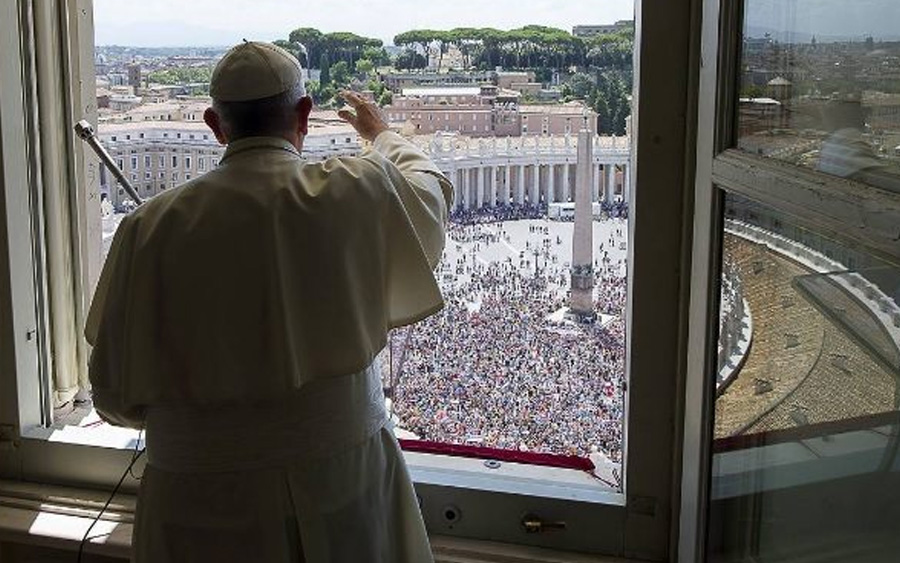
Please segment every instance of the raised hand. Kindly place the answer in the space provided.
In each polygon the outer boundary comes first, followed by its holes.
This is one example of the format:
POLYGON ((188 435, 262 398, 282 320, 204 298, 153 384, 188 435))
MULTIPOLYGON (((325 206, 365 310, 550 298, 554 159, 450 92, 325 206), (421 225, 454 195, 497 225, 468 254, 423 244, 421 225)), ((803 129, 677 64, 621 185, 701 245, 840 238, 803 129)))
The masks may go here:
POLYGON ((338 112, 338 116, 352 125, 362 138, 372 142, 380 133, 390 129, 377 106, 373 103, 369 102, 357 93, 349 90, 343 90, 340 95, 354 111, 343 109, 338 112))

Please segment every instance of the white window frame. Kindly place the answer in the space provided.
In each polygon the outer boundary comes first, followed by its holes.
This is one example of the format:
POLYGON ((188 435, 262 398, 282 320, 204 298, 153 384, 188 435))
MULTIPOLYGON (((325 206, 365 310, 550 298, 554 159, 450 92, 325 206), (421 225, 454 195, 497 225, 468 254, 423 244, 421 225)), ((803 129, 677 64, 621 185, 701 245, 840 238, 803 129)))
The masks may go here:
MULTIPOLYGON (((693 151, 684 112, 691 113, 694 78, 690 33, 699 22, 699 12, 686 11, 682 5, 639 0, 637 9, 636 72, 638 85, 635 106, 647 125, 635 128, 633 156, 637 165, 632 176, 641 187, 632 193, 627 364, 628 374, 626 461, 624 468, 625 495, 609 495, 607 503, 573 502, 572 492, 558 486, 556 494, 512 492, 486 483, 485 472, 438 471, 435 464, 408 457, 423 504, 423 512, 431 532, 660 560, 672 554, 677 494, 679 436, 673 421, 680 420, 679 390, 683 381, 683 318, 688 296, 685 243, 685 188, 694 184, 690 169, 685 166, 685 150, 693 151), (567 521, 570 527, 563 533, 525 534, 520 524, 525 513, 567 521), (447 503, 458 506, 465 517, 457 524, 443 518, 447 503)), ((40 345, 47 333, 38 333, 43 288, 35 286, 33 274, 40 271, 40 253, 30 251, 42 235, 31 228, 33 202, 20 191, 4 190, 8 230, 0 233, 0 254, 8 253, 10 286, 0 288, 0 347, 4 370, 0 375, 0 400, 14 404, 0 410, 0 423, 15 437, 16 448, 0 462, 0 477, 107 487, 118 479, 132 452, 122 449, 85 446, 46 441, 48 413, 41 411, 40 345)), ((18 23, 29 9, 40 13, 35 22, 54 33, 39 34, 38 43, 58 37, 66 57, 55 62, 60 89, 58 100, 68 100, 61 123, 86 118, 96 124, 94 103, 92 0, 70 0, 41 3, 19 0, 0 4, 0 21, 18 23)), ((69 163, 70 216, 83 236, 79 241, 79 252, 70 257, 77 273, 72 294, 75 327, 83 326, 87 299, 73 297, 88 295, 99 274, 100 258, 91 250, 99 247, 95 225, 98 221, 97 161, 92 154, 73 138, 69 127, 47 122, 44 127, 55 127, 67 141, 56 148, 69 163)), ((31 91, 33 86, 22 80, 20 47, 31 30, 6 23, 0 41, 10 55, 0 58, 2 186, 43 186, 28 172, 34 159, 24 121, 21 126, 12 116, 26 116, 19 93, 31 91)), ((86 369, 87 347, 79 336, 73 342, 57 344, 78 348, 79 368, 86 369)), ((60 53, 43 47, 37 53, 60 53)), ((126 490, 135 490, 135 482, 127 482, 126 490)))

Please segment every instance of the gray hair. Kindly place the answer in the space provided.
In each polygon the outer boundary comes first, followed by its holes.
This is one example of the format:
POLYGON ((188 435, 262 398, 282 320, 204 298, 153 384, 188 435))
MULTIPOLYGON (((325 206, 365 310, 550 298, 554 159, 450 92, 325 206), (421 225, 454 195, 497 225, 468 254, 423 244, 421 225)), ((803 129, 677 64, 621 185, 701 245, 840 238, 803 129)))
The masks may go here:
POLYGON ((223 130, 231 142, 244 137, 259 136, 278 136, 288 131, 294 118, 296 105, 300 99, 306 95, 305 88, 301 81, 292 87, 277 95, 256 100, 241 102, 225 102, 214 99, 212 105, 214 111, 219 115, 223 130))

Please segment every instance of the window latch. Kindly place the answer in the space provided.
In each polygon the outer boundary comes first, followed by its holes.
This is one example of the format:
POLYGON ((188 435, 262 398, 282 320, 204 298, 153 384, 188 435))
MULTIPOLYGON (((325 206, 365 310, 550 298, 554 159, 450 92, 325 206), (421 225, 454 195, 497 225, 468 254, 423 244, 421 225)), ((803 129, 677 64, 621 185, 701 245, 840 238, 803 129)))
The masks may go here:
POLYGON ((526 533, 532 534, 545 532, 551 530, 566 530, 566 522, 562 521, 546 521, 533 514, 527 514, 522 519, 521 524, 526 533))

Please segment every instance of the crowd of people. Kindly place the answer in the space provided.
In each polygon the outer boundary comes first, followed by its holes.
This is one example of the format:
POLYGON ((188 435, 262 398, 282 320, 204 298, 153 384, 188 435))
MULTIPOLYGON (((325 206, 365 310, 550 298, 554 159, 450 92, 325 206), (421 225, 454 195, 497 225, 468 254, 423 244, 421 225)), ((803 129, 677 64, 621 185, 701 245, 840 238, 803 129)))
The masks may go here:
POLYGON ((611 218, 626 219, 628 218, 628 204, 624 201, 603 201, 601 204, 601 211, 611 218))
POLYGON ((460 208, 453 209, 450 213, 450 220, 452 224, 461 225, 493 223, 497 222, 530 219, 538 219, 546 217, 546 206, 541 206, 526 204, 511 203, 507 204, 500 204, 490 207, 466 209, 460 208))
MULTIPOLYGON (((439 268, 446 304, 446 309, 396 336, 393 345, 392 380, 388 386, 394 413, 401 427, 426 440, 536 452, 588 456, 594 446, 616 461, 621 459, 624 376, 624 313, 626 293, 624 260, 601 250, 595 263, 596 309, 600 322, 583 324, 550 317, 566 305, 570 280, 570 264, 554 259, 561 242, 540 225, 532 225, 529 232, 547 235, 535 250, 493 261, 478 259, 478 253, 488 245, 511 240, 502 223, 510 217, 529 216, 530 208, 510 208, 498 210, 469 210, 462 216, 466 223, 450 225, 450 238, 464 250, 439 268), (540 269, 531 265, 540 258, 540 269)), ((599 243, 610 248, 625 243, 626 229, 622 225, 610 232, 610 240, 599 243)))
MULTIPOLYGON (((452 223, 461 225, 531 219, 542 219, 547 217, 547 208, 546 204, 533 205, 528 203, 507 203, 487 207, 466 209, 458 208, 451 210, 450 219, 452 223)), ((628 204, 624 201, 601 201, 600 206, 601 212, 607 217, 615 219, 628 219, 628 204)))

